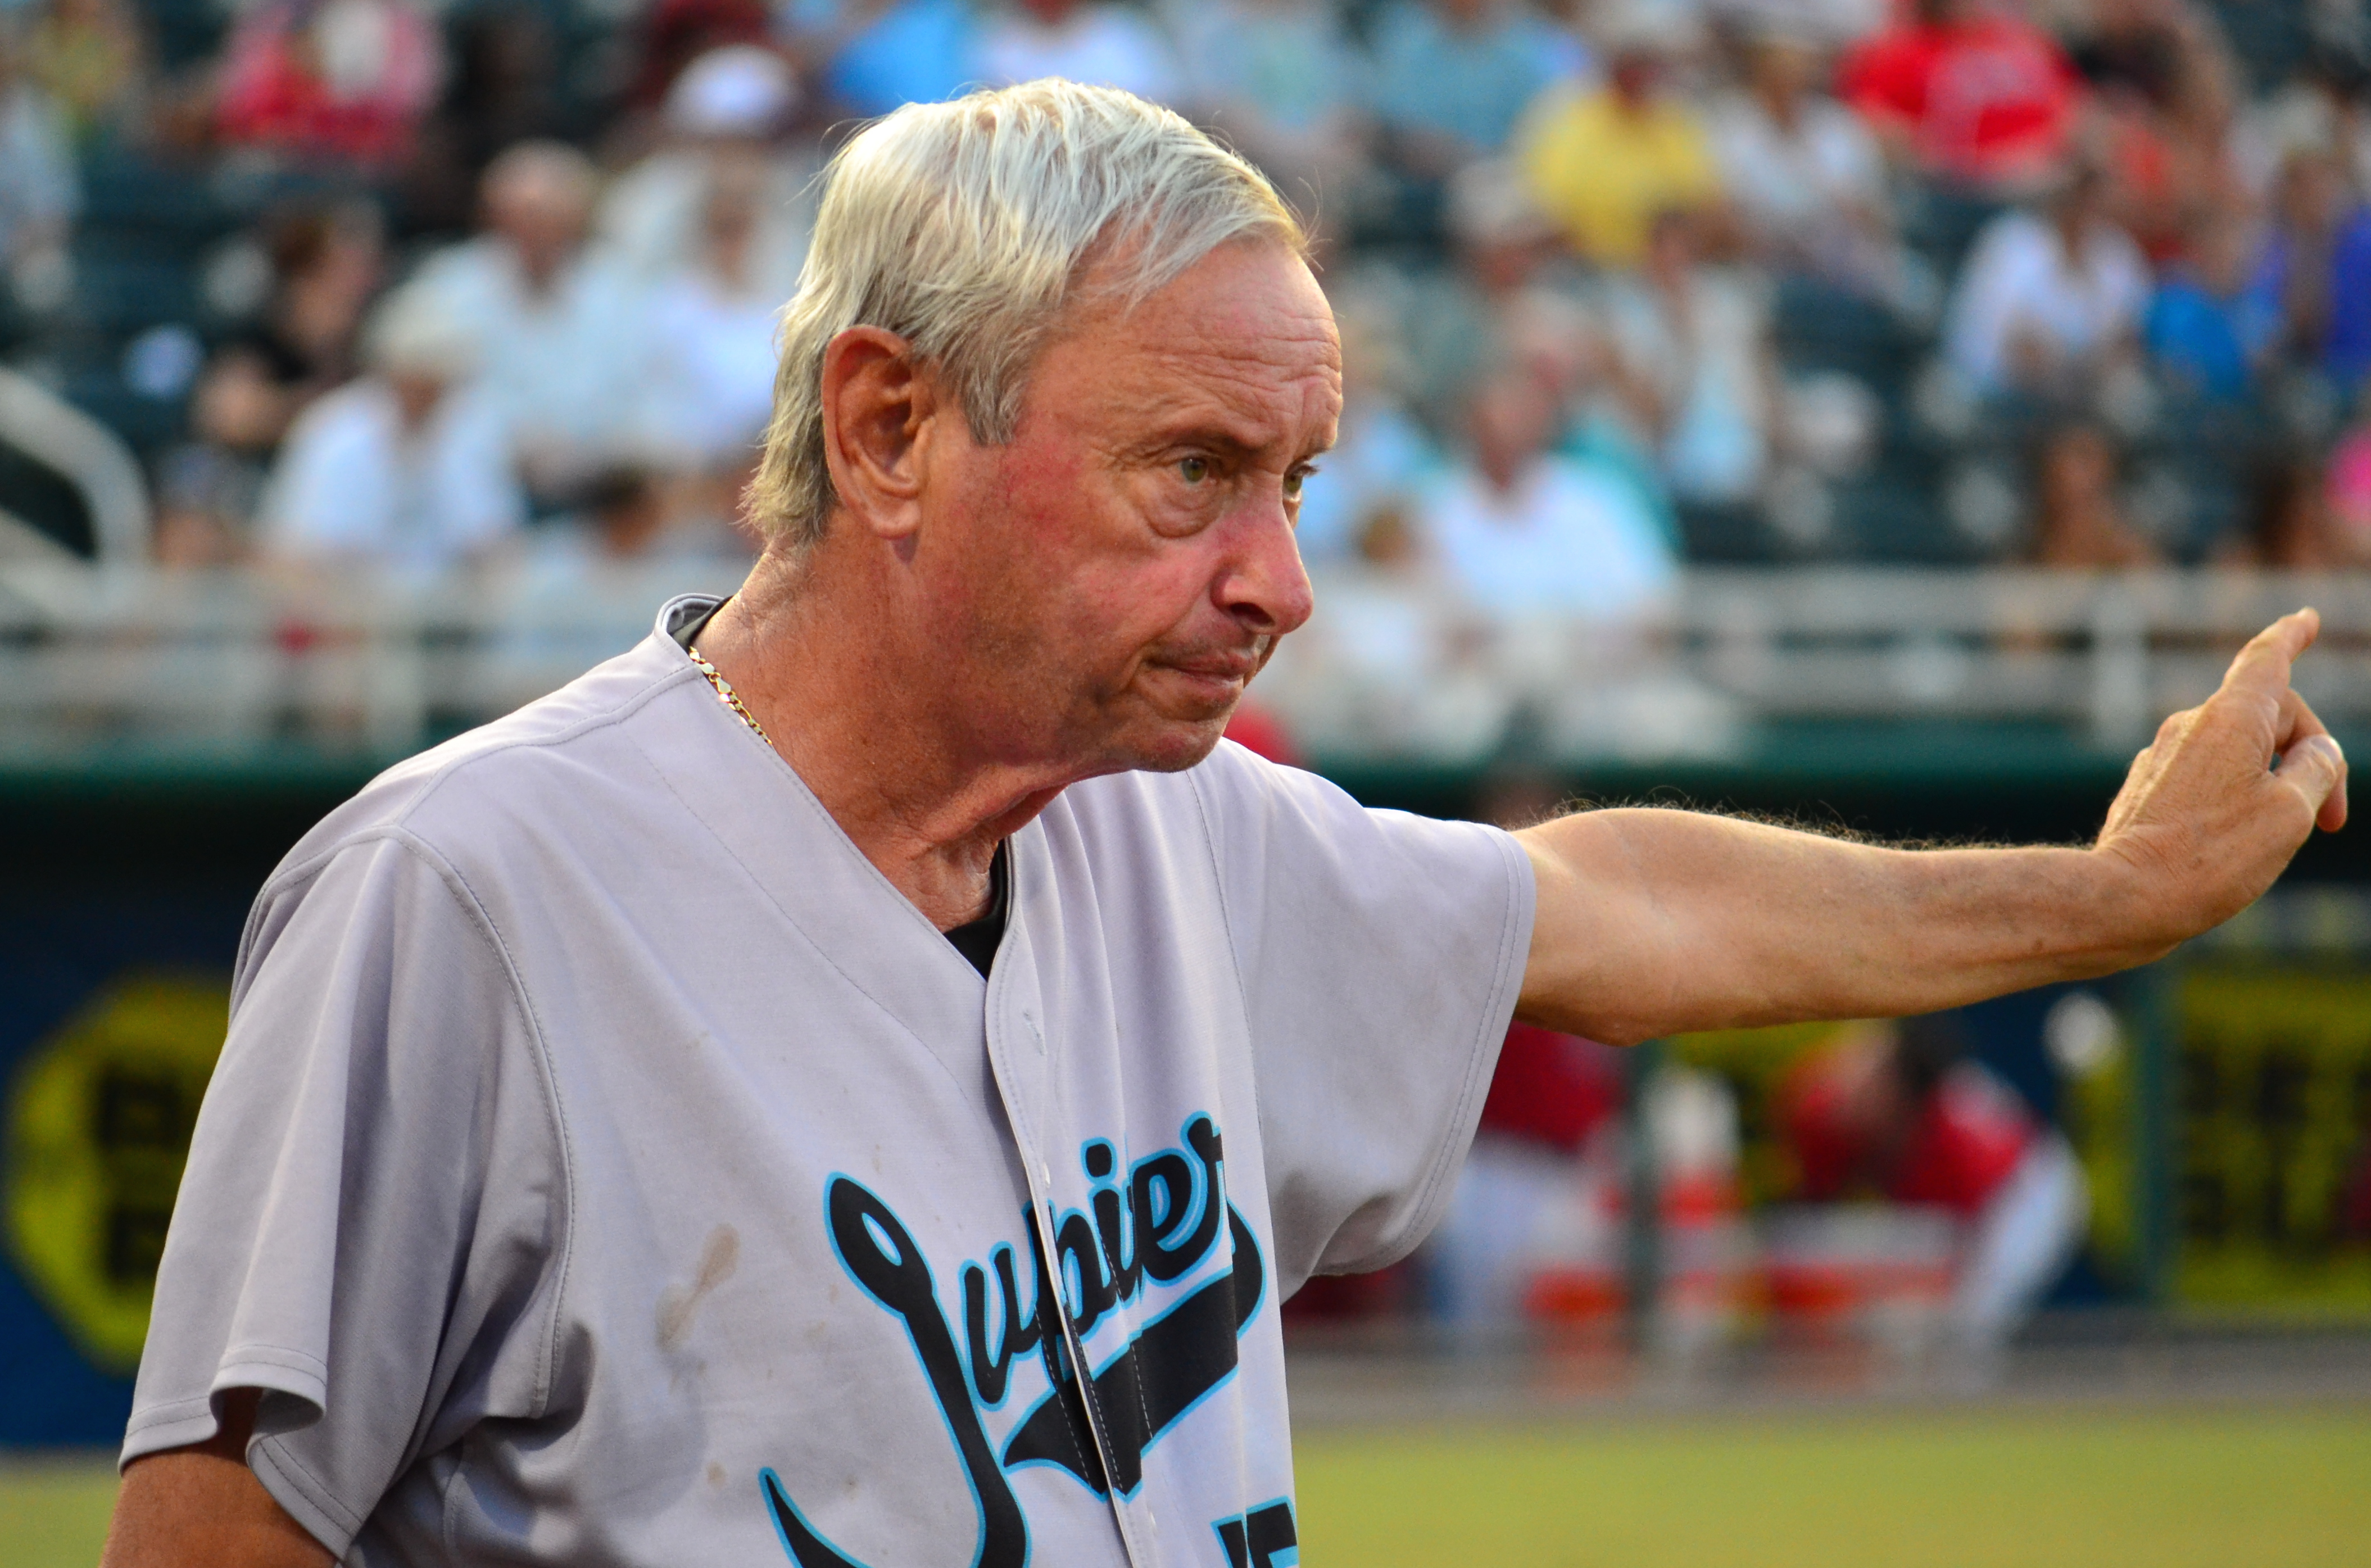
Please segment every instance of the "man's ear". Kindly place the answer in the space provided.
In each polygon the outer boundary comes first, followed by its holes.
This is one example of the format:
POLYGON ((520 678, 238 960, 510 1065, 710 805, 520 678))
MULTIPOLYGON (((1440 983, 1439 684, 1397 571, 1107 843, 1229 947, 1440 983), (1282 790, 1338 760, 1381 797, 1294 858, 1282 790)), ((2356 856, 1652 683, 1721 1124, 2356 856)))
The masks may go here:
POLYGON ((905 538, 919 525, 922 461, 936 417, 949 406, 934 375, 917 364, 910 345, 903 338, 876 327, 853 327, 839 333, 827 345, 820 372, 825 456, 839 505, 860 525, 885 539, 905 538))

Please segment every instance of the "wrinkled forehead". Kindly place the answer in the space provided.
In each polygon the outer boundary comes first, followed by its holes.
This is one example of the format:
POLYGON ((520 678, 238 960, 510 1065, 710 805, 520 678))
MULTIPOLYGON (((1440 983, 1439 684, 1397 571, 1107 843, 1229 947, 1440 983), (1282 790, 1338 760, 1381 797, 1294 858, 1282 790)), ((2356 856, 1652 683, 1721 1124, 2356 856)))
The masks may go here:
POLYGON ((1087 298, 1057 341, 1059 360, 1093 372, 1067 389, 1113 413, 1139 420, 1201 416, 1225 419, 1245 445, 1329 445, 1341 403, 1341 345, 1332 310, 1306 263, 1282 244, 1247 240, 1223 247, 1140 301, 1087 298))

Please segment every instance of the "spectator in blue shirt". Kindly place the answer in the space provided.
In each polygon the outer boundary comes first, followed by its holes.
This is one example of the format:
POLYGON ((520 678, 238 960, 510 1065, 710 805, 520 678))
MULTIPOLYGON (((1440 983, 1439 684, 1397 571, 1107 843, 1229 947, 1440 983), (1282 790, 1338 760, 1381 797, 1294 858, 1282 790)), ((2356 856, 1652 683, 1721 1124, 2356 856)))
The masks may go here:
POLYGON ((1506 0, 1396 0, 1377 17, 1372 37, 1375 64, 1373 112, 1394 139, 1395 159, 1413 177, 1437 180, 1480 157, 1503 149, 1524 110, 1542 89, 1559 79, 1583 74, 1590 64, 1579 42, 1506 0))
POLYGON ((2342 166, 2327 148, 2307 146, 2292 152, 2283 165, 2272 204, 2272 228, 2249 284, 2250 294, 2278 319, 2276 352, 2298 363, 2317 366, 2344 389, 2352 389, 2371 366, 2371 215, 2351 190, 2342 166))
POLYGON ((962 0, 795 0, 782 9, 783 26, 794 45, 823 62, 822 82, 834 101, 846 113, 867 118, 885 114, 908 102, 938 101, 954 96, 971 84, 975 29, 972 9, 962 0))
POLYGON ((2207 220, 2193 239, 2192 260, 2174 264, 2160 281, 2145 319, 2144 335, 2151 358, 2171 380, 2212 400, 2238 400, 2250 394, 2257 370, 2280 337, 2281 319, 2278 298, 2248 286, 2250 237, 2247 226, 2234 215, 2218 215, 2207 220))
POLYGON ((2334 239, 2330 264, 2329 325, 2322 355, 2323 369, 2341 389, 2351 391, 2360 387, 2371 370, 2371 208, 2357 206, 2342 222, 2334 239))

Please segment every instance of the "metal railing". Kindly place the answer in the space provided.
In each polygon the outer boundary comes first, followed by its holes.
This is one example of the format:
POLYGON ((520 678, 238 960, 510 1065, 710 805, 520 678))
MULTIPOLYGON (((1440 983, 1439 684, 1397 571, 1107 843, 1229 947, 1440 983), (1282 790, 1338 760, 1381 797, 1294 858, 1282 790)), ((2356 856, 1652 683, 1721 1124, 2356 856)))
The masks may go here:
MULTIPOLYGON (((1486 763, 1522 732, 1555 759, 1744 756, 1761 728, 1803 721, 2021 721, 2062 726, 2071 745, 2129 750, 2164 714, 2210 692, 2239 642, 2279 612, 2310 602, 2325 614, 2324 645, 2298 670, 2299 687, 2334 724, 2371 724, 2371 578, 2204 572, 2121 575, 1823 568, 1694 571, 1659 617, 1617 627, 1567 619, 1489 620, 1416 580, 1333 576, 1320 579, 1318 617, 1290 640, 1255 690, 1317 756, 1486 763)), ((22 560, 0 565, 0 732, 10 748, 68 748, 124 738, 222 746, 277 738, 393 753, 532 700, 639 639, 671 593, 733 588, 739 567, 506 565, 442 579, 347 570, 179 572, 22 560)))
POLYGON ((1890 714, 2052 719, 2079 726, 2101 745, 2139 744, 2165 714, 2197 703, 2215 688, 2238 645, 2278 616, 2309 603, 2320 610, 2326 627, 2320 648, 2296 673, 2300 690, 2336 716, 2371 714, 2371 577, 2211 571, 2084 574, 2027 569, 1959 573, 1853 571, 1702 575, 1681 608, 1685 633, 1706 676, 1764 715, 1854 717, 1890 714))
POLYGON ((1568 621, 1487 621, 1417 587, 1364 579, 1343 582, 1332 624, 1321 584, 1319 619, 1289 644, 1261 689, 1326 754, 1400 753, 1445 761, 1486 759, 1528 723, 1551 759, 1735 757, 1748 752, 1757 729, 1794 721, 2017 721, 2061 726, 2076 745, 2124 752, 2144 743, 2162 715, 2209 695, 2245 638, 2284 612, 2311 603, 2324 614, 2323 644, 2296 674, 2300 690, 2334 723, 2371 721, 2371 577, 2212 571, 2085 574, 2022 569, 1953 571, 1826 567, 1690 572, 1664 615, 1617 628, 1568 621))
POLYGON ((41 563, 0 568, 0 731, 16 749, 67 749, 126 739, 220 748, 288 738, 390 756, 409 752, 435 733, 497 716, 549 691, 647 634, 658 605, 673 594, 696 589, 730 592, 741 571, 727 563, 710 570, 588 567, 550 572, 527 564, 443 578, 357 571, 166 572, 145 567, 99 570, 41 563))
MULTIPOLYGON (((28 376, 0 367, 0 442, 56 476, 75 495, 83 511, 94 556, 104 565, 120 569, 145 560, 151 544, 152 515, 146 484, 133 451, 113 431, 28 376)), ((45 530, 0 505, 0 559, 30 560, 70 567, 81 559, 45 530)))

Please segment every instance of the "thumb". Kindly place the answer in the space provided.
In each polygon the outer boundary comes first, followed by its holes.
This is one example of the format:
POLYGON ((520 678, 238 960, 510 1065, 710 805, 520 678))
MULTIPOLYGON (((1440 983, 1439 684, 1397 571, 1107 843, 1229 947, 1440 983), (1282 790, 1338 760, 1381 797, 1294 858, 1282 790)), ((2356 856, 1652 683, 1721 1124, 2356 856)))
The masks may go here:
POLYGON ((2318 823, 2326 830, 2334 830, 2344 823, 2346 813, 2345 781, 2348 768, 2340 744, 2328 734, 2316 734, 2297 739, 2281 757, 2277 778, 2296 790, 2316 811, 2318 823))

